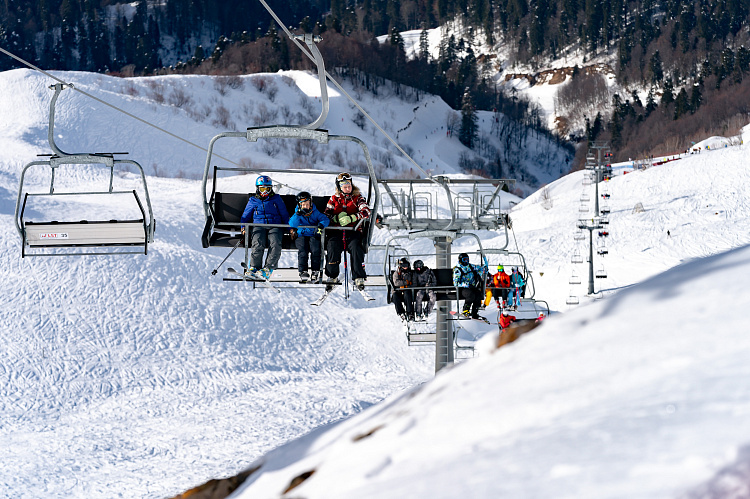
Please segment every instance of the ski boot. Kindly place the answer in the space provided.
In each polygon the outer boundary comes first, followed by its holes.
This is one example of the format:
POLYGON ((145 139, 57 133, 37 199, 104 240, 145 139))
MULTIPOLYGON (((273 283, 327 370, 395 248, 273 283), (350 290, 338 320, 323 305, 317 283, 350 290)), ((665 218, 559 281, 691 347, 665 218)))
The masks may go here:
POLYGON ((310 276, 308 272, 306 271, 302 271, 300 272, 299 273, 299 277, 301 282, 304 283, 308 282, 308 281, 310 278, 310 276))
POLYGON ((246 268, 244 273, 246 277, 248 277, 252 279, 256 279, 259 278, 258 269, 255 267, 250 267, 246 268))
POLYGON ((326 281, 326 289, 325 287, 326 292, 330 292, 334 290, 335 284, 337 284, 340 282, 338 278, 339 277, 329 277, 326 281))
POLYGON ((269 280, 274 270, 267 267, 264 267, 258 271, 258 273, 262 279, 269 280))
POLYGON ((310 279, 312 283, 316 283, 316 284, 321 282, 321 271, 313 271, 312 270, 310 279))
POLYGON ((365 279, 361 278, 357 278, 355 279, 354 280, 354 284, 356 288, 360 291, 363 291, 365 288, 365 279))

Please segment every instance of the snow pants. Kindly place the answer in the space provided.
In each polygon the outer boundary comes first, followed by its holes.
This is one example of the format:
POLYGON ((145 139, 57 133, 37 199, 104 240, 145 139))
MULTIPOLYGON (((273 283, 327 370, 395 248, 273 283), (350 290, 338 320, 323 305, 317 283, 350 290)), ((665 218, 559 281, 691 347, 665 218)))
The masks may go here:
POLYGON ((404 289, 402 290, 394 290, 392 298, 397 314, 401 316, 405 313, 412 317, 414 314, 414 302, 413 291, 408 289, 404 289))
POLYGON ((312 271, 319 271, 321 268, 321 240, 320 236, 298 236, 295 240, 295 245, 298 251, 298 272, 308 271, 309 267, 312 271), (311 265, 308 267, 308 258, 309 257, 311 265))
POLYGON ((258 269, 264 267, 263 262, 263 255, 267 241, 269 247, 265 263, 265 267, 274 270, 277 266, 281 253, 283 228, 275 228, 253 227, 251 238, 251 248, 250 265, 258 269))
POLYGON ((480 289, 471 287, 467 288, 459 288, 460 294, 460 298, 464 298, 465 300, 463 308, 463 311, 467 311, 471 308, 471 316, 477 316, 482 298, 482 293, 480 289))
POLYGON ((510 304, 510 306, 514 306, 519 307, 521 306, 521 298, 522 292, 521 288, 517 287, 511 289, 510 304))
POLYGON ((415 303, 415 311, 419 314, 426 316, 430 316, 429 315, 433 309, 436 302, 436 293, 432 290, 418 290, 416 294, 415 303))
POLYGON ((346 249, 351 256, 350 263, 352 278, 354 279, 361 278, 366 279, 367 276, 364 267, 364 250, 362 238, 362 234, 357 231, 349 231, 331 230, 332 234, 327 242, 327 260, 325 270, 325 275, 331 278, 339 277, 339 268, 342 258, 342 252, 346 249))

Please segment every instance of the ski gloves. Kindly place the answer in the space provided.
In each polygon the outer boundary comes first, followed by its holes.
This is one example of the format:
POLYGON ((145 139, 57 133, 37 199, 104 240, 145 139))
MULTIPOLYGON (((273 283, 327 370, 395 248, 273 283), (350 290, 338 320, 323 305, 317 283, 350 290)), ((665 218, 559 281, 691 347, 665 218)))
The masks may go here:
POLYGON ((345 212, 341 212, 343 213, 338 214, 336 218, 339 224, 339 225, 343 227, 348 225, 356 220, 356 216, 354 215, 349 215, 345 212))

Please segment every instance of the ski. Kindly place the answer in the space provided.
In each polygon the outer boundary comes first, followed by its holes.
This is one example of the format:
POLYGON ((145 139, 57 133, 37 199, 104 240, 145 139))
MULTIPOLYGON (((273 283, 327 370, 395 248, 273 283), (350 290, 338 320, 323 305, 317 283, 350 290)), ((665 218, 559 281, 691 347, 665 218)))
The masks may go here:
POLYGON ((458 312, 454 311, 450 311, 450 315, 457 316, 458 320, 473 320, 487 324, 497 324, 490 321, 484 317, 480 316, 476 317, 468 317, 458 313, 458 312))
POLYGON ((363 289, 358 289, 355 285, 355 288, 362 296, 366 301, 372 301, 376 299, 370 295, 363 289))
POLYGON ((233 268, 230 267, 226 269, 229 273, 243 278, 250 281, 257 282, 261 283, 268 288, 273 290, 277 293, 280 293, 280 290, 273 286, 268 280, 257 277, 253 277, 246 275, 243 273, 239 272, 233 268))
POLYGON ((335 287, 329 290, 325 290, 323 295, 319 298, 313 302, 311 302, 311 305, 316 306, 320 306, 326 299, 335 289, 335 287))

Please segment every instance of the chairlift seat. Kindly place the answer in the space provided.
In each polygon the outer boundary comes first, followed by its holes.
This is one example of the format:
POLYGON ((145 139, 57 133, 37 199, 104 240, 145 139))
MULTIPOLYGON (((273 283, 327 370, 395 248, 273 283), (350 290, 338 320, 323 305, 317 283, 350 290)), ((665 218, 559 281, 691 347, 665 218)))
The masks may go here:
POLYGON ((576 296, 569 296, 566 300, 566 304, 569 305, 575 305, 579 304, 579 298, 576 296))
POLYGON ((36 248, 49 247, 80 247, 103 246, 144 246, 144 254, 146 250, 147 240, 147 229, 143 219, 121 221, 117 220, 103 221, 90 221, 84 220, 77 222, 24 222, 24 242, 30 247, 36 248))

